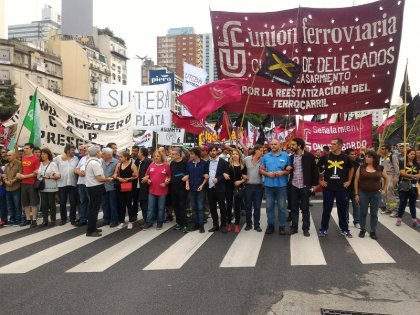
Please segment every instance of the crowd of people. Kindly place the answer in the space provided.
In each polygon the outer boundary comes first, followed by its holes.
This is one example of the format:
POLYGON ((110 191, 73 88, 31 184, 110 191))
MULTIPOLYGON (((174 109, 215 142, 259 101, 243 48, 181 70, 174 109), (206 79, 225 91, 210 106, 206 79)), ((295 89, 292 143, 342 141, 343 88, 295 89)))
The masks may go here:
POLYGON ((369 235, 373 239, 377 239, 378 212, 396 218, 396 226, 400 225, 408 203, 413 226, 420 228, 420 222, 416 216, 416 203, 420 178, 420 149, 398 147, 399 152, 395 155, 387 144, 382 144, 377 151, 360 148, 357 153, 354 149, 343 150, 343 141, 339 138, 332 138, 330 145, 311 154, 302 138, 294 138, 287 147, 282 147, 278 140, 272 140, 269 145, 256 145, 250 149, 233 145, 195 147, 188 150, 178 146, 168 148, 162 147, 152 151, 138 146, 119 152, 116 143, 111 143, 102 149, 95 145, 83 145, 78 148, 68 143, 62 153, 54 154, 47 148, 36 148, 30 143, 24 144, 23 151, 2 149, 0 175, 0 227, 17 225, 43 228, 49 226, 71 224, 79 227, 86 226, 86 236, 99 237, 102 231, 97 223, 99 210, 103 211, 102 225, 120 229, 133 229, 136 222, 142 230, 148 230, 156 224, 156 229, 162 229, 164 223, 176 219, 175 229, 185 233, 196 230, 203 234, 208 210, 211 216, 212 226, 208 232, 239 233, 241 229, 241 215, 245 215, 245 231, 254 230, 261 233, 261 201, 266 198, 267 228, 265 234, 273 234, 277 227, 279 235, 294 234, 299 232, 299 214, 302 213, 302 231, 304 236, 310 237, 310 199, 318 190, 323 192, 323 209, 319 237, 327 236, 331 214, 335 200, 342 236, 352 237, 349 227, 349 221, 360 229, 359 237, 364 238, 367 230, 366 217, 370 215, 369 235), (42 222, 38 223, 38 208, 42 214, 42 222), (61 219, 57 220, 57 203, 61 219), (137 217, 141 210, 141 220, 137 217), (351 204, 352 216, 349 210, 351 204))

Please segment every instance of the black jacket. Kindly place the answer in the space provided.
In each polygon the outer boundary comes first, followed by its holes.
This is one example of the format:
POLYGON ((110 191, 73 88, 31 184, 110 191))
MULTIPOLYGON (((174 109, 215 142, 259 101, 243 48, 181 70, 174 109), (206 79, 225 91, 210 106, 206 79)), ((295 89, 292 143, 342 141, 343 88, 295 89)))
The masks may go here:
MULTIPOLYGON (((218 182, 215 186, 214 189, 218 192, 226 192, 226 181, 224 177, 223 178, 223 173, 228 173, 229 168, 229 164, 223 159, 219 157, 219 159, 217 167, 215 176, 218 180, 218 182)), ((209 174, 210 159, 207 163, 206 170, 206 174, 209 174)), ((210 178, 207 184, 207 188, 209 188, 209 184, 210 178)))
MULTIPOLYGON (((302 163, 303 179, 304 185, 308 187, 317 186, 319 183, 319 173, 318 169, 316 165, 315 157, 310 153, 309 153, 305 151, 304 152, 302 156, 302 163)), ((290 185, 292 183, 293 175, 293 169, 289 177, 289 181, 290 185)), ((291 159, 291 165, 293 168, 294 158, 295 154, 290 157, 291 159)))
POLYGON ((139 198, 139 200, 147 200, 148 198, 149 190, 149 186, 146 182, 146 184, 141 183, 142 178, 144 177, 149 166, 152 162, 153 161, 149 158, 147 157, 140 163, 139 172, 139 176, 138 180, 140 181, 139 198))

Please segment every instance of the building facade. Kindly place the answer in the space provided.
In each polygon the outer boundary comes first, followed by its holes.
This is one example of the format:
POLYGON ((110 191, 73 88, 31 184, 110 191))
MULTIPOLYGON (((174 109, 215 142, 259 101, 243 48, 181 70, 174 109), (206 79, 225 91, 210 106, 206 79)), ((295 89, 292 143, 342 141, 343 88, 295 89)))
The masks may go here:
POLYGON ((179 28, 169 29, 166 36, 157 36, 157 64, 160 66, 165 67, 171 71, 175 72, 178 76, 183 77, 183 66, 184 62, 194 65, 198 67, 203 67, 203 37, 194 33, 194 29, 191 27, 187 27, 183 28, 179 28))
POLYGON ((34 49, 15 40, 10 40, 0 39, 0 89, 4 89, 10 87, 10 85, 16 84, 16 98, 20 103, 22 87, 24 80, 28 79, 39 86, 46 88, 57 94, 62 94, 63 90, 63 77, 62 62, 60 58, 54 55, 38 50, 34 49))
POLYGON ((105 55, 111 72, 110 83, 114 84, 127 85, 127 60, 129 59, 127 56, 127 49, 124 41, 119 38, 111 36, 104 31, 100 29, 94 28, 94 40, 95 44, 99 49, 101 53, 105 55))
POLYGON ((212 82, 218 80, 217 68, 215 58, 214 51, 213 38, 212 33, 205 33, 207 34, 202 34, 203 50, 203 69, 207 72, 208 76, 207 75, 206 83, 212 82))
POLYGON ((86 37, 66 35, 58 35, 51 36, 46 45, 46 51, 61 58, 63 67, 63 95, 69 97, 76 99, 85 103, 94 105, 97 104, 99 88, 99 82, 111 83, 111 73, 106 56, 100 52, 98 48, 94 45, 93 37, 86 37))

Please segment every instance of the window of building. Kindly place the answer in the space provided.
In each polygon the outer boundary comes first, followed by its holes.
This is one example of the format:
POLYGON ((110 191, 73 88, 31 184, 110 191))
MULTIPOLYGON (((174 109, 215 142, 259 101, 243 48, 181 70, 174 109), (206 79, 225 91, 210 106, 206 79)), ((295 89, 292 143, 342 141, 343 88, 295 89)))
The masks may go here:
POLYGON ((0 60, 3 61, 10 61, 10 51, 7 49, 0 49, 0 60))
POLYGON ((10 80, 10 72, 7 70, 0 70, 0 80, 10 80))

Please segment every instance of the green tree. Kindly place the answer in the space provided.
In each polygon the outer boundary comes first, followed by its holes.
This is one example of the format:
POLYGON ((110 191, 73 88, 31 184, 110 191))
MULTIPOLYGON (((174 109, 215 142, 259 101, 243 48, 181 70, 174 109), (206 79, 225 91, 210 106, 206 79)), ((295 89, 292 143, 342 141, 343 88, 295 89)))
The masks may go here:
POLYGON ((16 85, 14 84, 7 88, 7 89, 0 91, 0 121, 4 121, 10 118, 17 109, 19 107, 16 105, 17 101, 15 97, 16 93, 15 94, 15 89, 16 85))

